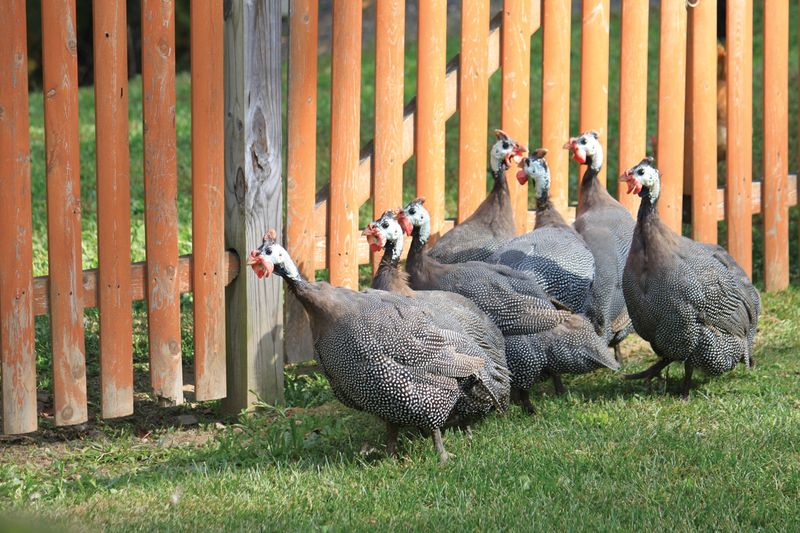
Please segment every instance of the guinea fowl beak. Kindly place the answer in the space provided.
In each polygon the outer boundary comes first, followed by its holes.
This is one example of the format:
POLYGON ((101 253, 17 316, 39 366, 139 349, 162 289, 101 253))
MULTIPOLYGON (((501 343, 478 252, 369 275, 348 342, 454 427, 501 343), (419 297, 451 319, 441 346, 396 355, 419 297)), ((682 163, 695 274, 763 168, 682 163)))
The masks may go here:
POLYGON ((362 231, 362 235, 366 237, 371 251, 374 252, 379 252, 384 248, 386 241, 379 229, 374 223, 371 223, 362 231))
POLYGON ((641 191, 642 187, 641 183, 637 179, 631 169, 629 169, 619 178, 627 183, 627 194, 633 193, 637 194, 641 191))
POLYGON ((518 164, 521 160, 524 155, 527 151, 526 147, 518 142, 512 141, 514 144, 513 148, 506 155, 504 160, 507 168, 511 168, 512 162, 518 164))
POLYGON ((263 256, 258 249, 251 251, 251 252, 247 260, 247 265, 251 267, 259 279, 264 277, 268 277, 274 270, 274 264, 263 256))
POLYGON ((568 142, 564 144, 563 148, 571 151, 573 160, 580 164, 585 164, 587 159, 585 150, 581 149, 578 143, 578 139, 574 137, 571 137, 568 142))

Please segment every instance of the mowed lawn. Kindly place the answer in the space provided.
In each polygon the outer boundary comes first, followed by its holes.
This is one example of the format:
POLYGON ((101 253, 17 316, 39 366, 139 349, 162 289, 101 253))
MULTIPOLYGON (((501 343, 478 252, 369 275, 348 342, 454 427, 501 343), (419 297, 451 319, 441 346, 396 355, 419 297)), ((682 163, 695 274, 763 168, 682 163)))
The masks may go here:
MULTIPOLYGON (((346 409, 335 401, 323 377, 292 370, 287 376, 287 408, 265 407, 250 417, 225 418, 216 402, 170 409, 155 408, 148 398, 148 354, 145 305, 134 303, 134 357, 137 391, 136 416, 122 421, 92 420, 88 431, 55 430, 50 420, 40 419, 42 431, 31 437, 0 439, 0 514, 24 529, 41 523, 78 529, 175 530, 442 529, 515 529, 536 530, 613 529, 681 530, 700 529, 796 529, 800 528, 800 289, 795 287, 779 295, 766 295, 753 372, 743 368, 711 381, 701 378, 688 403, 674 396, 683 370, 671 368, 668 381, 650 390, 605 371, 567 381, 569 395, 554 398, 550 383, 537 386, 535 417, 525 416, 517 406, 476 426, 472 439, 457 431, 446 432, 445 445, 455 456, 446 467, 438 467, 430 439, 411 431, 401 441, 401 460, 384 457, 383 427, 375 418, 346 409), (200 422, 178 418, 189 413, 200 422)), ((93 91, 90 87, 80 89, 81 178, 84 268, 96 267, 95 133, 93 91)), ((191 131, 189 74, 177 77, 178 202, 180 253, 191 253, 191 131)), ((41 92, 30 94, 35 274, 47 275, 44 133, 41 92)), ((130 111, 132 260, 144 260, 144 210, 142 166, 141 79, 130 82, 130 111)), ((612 48, 608 145, 610 186, 616 175, 619 70, 619 13, 611 17, 612 48)), ((320 56, 317 183, 328 179, 330 57, 320 56)), ((761 4, 755 11, 754 106, 754 176, 761 175, 761 4)), ((86 317, 90 412, 99 411, 97 311, 89 308, 86 317)), ((653 11, 650 22, 648 135, 657 131, 658 17, 653 11)), ((372 136, 374 49, 364 47, 362 94, 362 145, 372 136)), ((36 318, 38 386, 46 398, 51 386, 49 322, 47 316, 36 318)), ((458 116, 447 122, 447 214, 456 215, 458 116)), ((541 33, 533 38, 531 98, 531 146, 537 146, 540 128, 541 33)), ((649 347, 635 337, 624 344, 624 372, 643 369, 654 357, 649 347)), ((182 296, 182 353, 187 370, 193 361, 191 295, 182 296)), ((572 32, 572 131, 577 131, 580 33, 572 32)), ((500 73, 490 79, 490 115, 487 130, 500 126, 500 73)), ((791 281, 798 282, 797 208, 790 210, 791 281)), ((416 49, 411 41, 406 50, 406 96, 414 95, 416 49)), ((755 281, 761 284, 761 234, 759 217, 754 217, 755 281)), ((790 91, 790 139, 796 139, 798 95, 790 91)), ((405 198, 414 197, 414 158, 405 165, 405 198)), ((797 85, 798 47, 791 46, 791 86, 797 85)), ((791 43, 797 43, 797 5, 791 4, 791 43)), ((796 169, 797 143, 790 142, 790 169, 796 169)), ((458 35, 448 37, 448 56, 458 49, 458 35)), ((360 210, 362 224, 372 212, 369 203, 360 210)), ((364 268, 361 282, 368 282, 369 268, 364 268)), ((572 167, 573 190, 578 169, 572 167)))

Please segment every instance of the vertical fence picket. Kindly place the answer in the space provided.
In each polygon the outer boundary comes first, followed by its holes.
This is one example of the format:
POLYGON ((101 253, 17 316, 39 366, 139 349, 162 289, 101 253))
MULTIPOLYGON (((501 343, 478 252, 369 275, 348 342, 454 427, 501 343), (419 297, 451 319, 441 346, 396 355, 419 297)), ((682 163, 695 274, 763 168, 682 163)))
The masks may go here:
POLYGON ((333 5, 333 21, 331 87, 331 142, 330 187, 327 258, 331 283, 351 288, 358 288, 357 230, 359 206, 355 202, 355 186, 359 160, 359 149, 362 11, 360 3, 343 0, 336 0, 333 5))
MULTIPOLYGON (((376 219, 384 210, 399 206, 402 202, 403 185, 402 132, 403 123, 404 59, 404 26, 405 4, 402 0, 380 0, 376 6, 375 82, 375 128, 372 184, 373 206, 373 215, 376 219)), ((382 253, 374 253, 373 258, 373 266, 376 270, 382 253)))
POLYGON ((6 0, 0 4, 0 20, 4 20, 4 28, 0 35, 0 128, 0 201, 4 207, 0 212, 0 355, 2 362, 3 429, 6 434, 17 434, 35 431, 37 427, 36 366, 34 339, 34 317, 32 307, 32 244, 31 233, 32 219, 31 202, 26 29, 25 0, 6 0))
POLYGON ((727 243, 729 252, 750 277, 752 273, 752 81, 752 61, 753 5, 752 0, 727 0, 727 57, 727 110, 728 114, 727 135, 727 182, 725 198, 725 216, 727 223, 727 243))
POLYGON ((662 184, 659 205, 659 212, 666 224, 679 233, 681 232, 683 171, 686 52, 687 9, 684 2, 662 2, 660 16, 661 33, 660 38, 658 113, 657 163, 662 174, 662 184))
MULTIPOLYGON (((618 174, 640 162, 647 154, 647 97, 648 31, 649 0, 627 0, 622 4, 621 31, 619 115, 619 159, 618 174)), ((627 184, 619 180, 617 198, 635 217, 639 202, 634 195, 627 194, 627 184)))
POLYGON ((462 0, 461 25, 461 41, 458 102, 459 124, 458 211, 458 222, 462 222, 472 214, 486 195, 486 176, 487 160, 486 133, 488 121, 488 37, 490 12, 488 3, 462 0))
POLYGON ((192 212, 195 378, 195 398, 199 401, 223 398, 226 394, 225 313, 224 178, 223 12, 221 3, 192 0, 190 9, 191 41, 191 106, 192 128, 192 212))
POLYGON ((100 328, 101 406, 103 418, 127 416, 133 413, 133 394, 130 217, 127 57, 127 32, 125 0, 109 0, 93 3, 94 64, 102 66, 94 71, 96 131, 96 181, 98 212, 98 301, 100 328))
POLYGON ((556 208, 564 214, 568 206, 569 182, 568 178, 569 164, 568 152, 561 148, 569 137, 570 85, 571 0, 546 0, 543 4, 543 47, 541 123, 542 133, 542 146, 549 150, 547 159, 551 174, 551 198, 556 208))
POLYGON ((691 115, 691 130, 686 132, 686 136, 692 147, 691 154, 685 154, 691 169, 692 223, 692 238, 700 242, 717 243, 717 87, 716 77, 717 51, 716 30, 717 0, 705 0, 690 10, 692 29, 691 45, 687 55, 691 58, 692 70, 692 95, 690 107, 686 109, 686 113, 691 115))
POLYGON ((426 206, 429 211, 431 219, 431 235, 435 238, 440 233, 445 217, 445 80, 446 58, 446 24, 447 4, 446 0, 419 0, 418 5, 418 38, 415 154, 416 154, 417 195, 427 198, 426 206))
POLYGON ((143 96, 145 209, 148 321, 151 383, 154 395, 163 403, 176 404, 183 402, 180 327, 180 300, 178 270, 177 170, 176 155, 175 102, 174 5, 172 1, 142 0, 142 74, 143 96))
MULTIPOLYGON (((318 2, 314 0, 296 0, 290 3, 289 26, 289 39, 287 145, 287 179, 286 244, 301 273, 312 282, 315 276, 315 263, 316 221, 314 217, 316 181, 317 55, 318 29, 318 2)), ((313 346, 307 317, 302 306, 292 294, 287 291, 285 307, 285 356, 288 363, 304 361, 313 355, 313 346)))
MULTIPOLYGON (((529 20, 531 4, 528 0, 504 0, 501 43, 502 71, 501 90, 502 94, 501 127, 515 140, 527 146, 529 136, 530 78, 530 24, 529 20)), ((528 230, 528 185, 518 185, 513 177, 517 171, 515 167, 508 170, 510 193, 517 233, 522 233, 528 230)))
MULTIPOLYGON (((596 130, 600 135, 600 142, 608 149, 607 127, 608 119, 608 104, 610 8, 609 0, 583 0, 582 9, 580 99, 579 131, 596 130)), ((602 167, 599 177, 601 183, 606 184, 607 164, 602 167)))
POLYGON ((763 28, 764 44, 763 137, 764 175, 762 187, 762 206, 764 230, 764 250, 765 286, 767 291, 783 290, 789 283, 788 215, 788 111, 789 11, 788 0, 764 1, 764 19, 763 28))
POLYGON ((72 425, 87 421, 86 373, 83 320, 80 181, 80 158, 78 112, 76 14, 74 0, 53 0, 42 3, 42 40, 46 160, 48 244, 50 315, 52 338, 57 341, 52 343, 54 412, 56 425, 72 425))

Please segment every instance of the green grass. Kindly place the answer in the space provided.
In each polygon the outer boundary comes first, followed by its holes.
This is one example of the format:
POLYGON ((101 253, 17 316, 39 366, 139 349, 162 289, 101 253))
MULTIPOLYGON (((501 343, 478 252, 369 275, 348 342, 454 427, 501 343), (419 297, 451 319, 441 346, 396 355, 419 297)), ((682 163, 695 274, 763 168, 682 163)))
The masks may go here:
MULTIPOLYGON (((412 431, 401 436, 399 460, 385 458, 382 426, 377 420, 334 403, 325 380, 313 375, 289 375, 286 410, 264 408, 261 412, 214 427, 215 414, 200 416, 208 425, 186 429, 171 427, 172 410, 157 424, 138 425, 136 421, 103 423, 87 438, 40 437, 7 445, 0 455, 0 515, 23 520, 31 516, 45 524, 72 525, 81 530, 358 530, 638 530, 659 531, 720 530, 796 530, 800 525, 800 405, 796 378, 800 373, 800 290, 792 289, 778 296, 767 296, 756 349, 757 366, 751 372, 742 367, 712 380, 701 377, 688 402, 678 398, 681 369, 670 369, 667 382, 647 391, 640 383, 624 382, 608 371, 570 379, 567 396, 553 397, 550 384, 536 386, 537 416, 528 417, 515 405, 505 416, 492 416, 476 426, 472 439, 456 430, 445 432, 445 445, 455 456, 445 467, 439 467, 429 439, 412 431)), ((649 349, 634 339, 625 342, 626 371, 642 368, 653 356, 649 349)))

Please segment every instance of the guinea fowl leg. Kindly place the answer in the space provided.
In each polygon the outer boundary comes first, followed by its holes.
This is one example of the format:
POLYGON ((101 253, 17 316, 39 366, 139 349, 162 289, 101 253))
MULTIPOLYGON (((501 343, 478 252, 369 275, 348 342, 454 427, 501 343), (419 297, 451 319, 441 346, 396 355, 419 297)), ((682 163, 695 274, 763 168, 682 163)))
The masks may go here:
POLYGON ((560 374, 552 374, 552 379, 556 395, 560 396, 566 393, 566 390, 561 379, 560 374))
POLYGON ((445 464, 449 460, 449 453, 445 450, 442 439, 441 431, 439 428, 435 428, 432 433, 434 443, 436 450, 439 455, 439 464, 441 465, 445 464))
POLYGON ((536 411, 530 400, 529 395, 529 391, 520 389, 517 389, 519 401, 526 413, 532 415, 536 414, 536 411))
POLYGON ((614 357, 617 362, 621 362, 622 360, 620 345, 616 343, 613 347, 614 353, 614 357))
POLYGON ((682 389, 682 397, 685 401, 689 399, 689 393, 691 386, 692 382, 693 366, 689 362, 685 362, 685 371, 682 389))
POLYGON ((397 425, 388 422, 386 423, 387 433, 387 443, 386 445, 387 455, 394 458, 397 454, 397 447, 398 429, 397 425))
POLYGON ((647 369, 641 372, 633 374, 627 374, 623 376, 623 379, 629 380, 644 379, 648 384, 653 378, 660 377, 661 370, 670 364, 672 361, 664 359, 661 359, 647 369))

